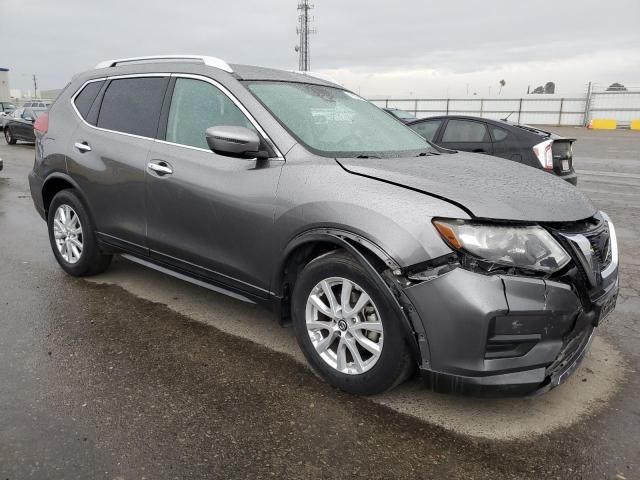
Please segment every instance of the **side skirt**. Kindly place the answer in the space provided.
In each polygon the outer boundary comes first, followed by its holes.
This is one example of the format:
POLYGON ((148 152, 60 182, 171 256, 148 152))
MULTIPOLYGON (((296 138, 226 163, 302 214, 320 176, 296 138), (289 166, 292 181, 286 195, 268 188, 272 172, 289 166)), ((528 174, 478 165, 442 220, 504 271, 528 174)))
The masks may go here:
POLYGON ((248 297, 222 287, 220 287, 193 277, 159 265, 126 253, 122 253, 120 256, 130 261, 182 280, 210 290, 215 292, 220 293, 247 303, 256 304, 256 302, 248 297))

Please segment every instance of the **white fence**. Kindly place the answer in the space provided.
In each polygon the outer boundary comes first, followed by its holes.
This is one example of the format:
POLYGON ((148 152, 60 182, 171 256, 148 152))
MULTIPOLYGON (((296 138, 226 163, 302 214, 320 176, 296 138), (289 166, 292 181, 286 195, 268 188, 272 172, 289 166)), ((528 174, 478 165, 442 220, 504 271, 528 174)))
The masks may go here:
POLYGON ((566 98, 556 95, 530 95, 520 98, 476 98, 390 99, 372 99, 371 101, 381 107, 398 108, 412 112, 419 118, 443 115, 468 115, 494 119, 501 119, 508 116, 510 120, 527 124, 550 125, 585 126, 594 118, 609 118, 618 120, 618 126, 627 126, 631 120, 640 119, 640 90, 614 91, 598 90, 590 85, 583 98, 566 98))

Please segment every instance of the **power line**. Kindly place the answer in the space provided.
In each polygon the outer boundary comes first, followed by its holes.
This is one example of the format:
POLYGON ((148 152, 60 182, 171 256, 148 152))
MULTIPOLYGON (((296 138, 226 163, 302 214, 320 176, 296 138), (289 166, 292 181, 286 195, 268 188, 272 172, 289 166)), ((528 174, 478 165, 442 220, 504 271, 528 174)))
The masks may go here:
POLYGON ((298 16, 298 26, 296 31, 299 36, 299 44, 294 48, 299 54, 299 71, 306 71, 310 70, 309 35, 316 33, 316 29, 309 24, 313 22, 313 17, 309 17, 309 10, 313 9, 314 5, 310 4, 308 0, 301 0, 296 9, 301 13, 298 16))

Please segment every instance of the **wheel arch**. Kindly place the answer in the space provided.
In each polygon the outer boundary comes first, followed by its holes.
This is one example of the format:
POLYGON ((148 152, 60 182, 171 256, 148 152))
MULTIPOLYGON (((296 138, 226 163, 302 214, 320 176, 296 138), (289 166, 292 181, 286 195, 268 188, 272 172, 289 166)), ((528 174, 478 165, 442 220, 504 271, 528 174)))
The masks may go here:
POLYGON ((44 209, 45 218, 47 219, 49 207, 54 196, 62 190, 69 189, 73 189, 77 192, 86 208, 87 206, 86 199, 78 185, 72 178, 65 174, 58 172, 49 175, 43 183, 42 190, 43 209, 44 209))
POLYGON ((402 325, 403 332, 413 356, 420 365, 423 356, 421 353, 417 338, 418 333, 423 331, 422 325, 416 325, 416 321, 409 316, 400 292, 390 284, 393 271, 400 268, 397 262, 381 248, 373 242, 360 235, 340 229, 328 228, 321 228, 305 232, 292 239, 284 251, 274 279, 274 293, 279 300, 279 313, 281 322, 289 321, 290 314, 290 295, 300 272, 310 261, 339 249, 346 250, 369 272, 373 280, 389 297, 397 313, 402 325))
POLYGON ((400 268, 397 262, 381 248, 371 241, 357 234, 336 228, 320 228, 306 231, 293 238, 286 246, 280 259, 276 273, 273 279, 273 290, 275 294, 280 296, 284 293, 287 276, 291 274, 292 267, 305 265, 312 259, 341 247, 358 257, 363 257, 379 271, 385 268, 395 269, 400 268))

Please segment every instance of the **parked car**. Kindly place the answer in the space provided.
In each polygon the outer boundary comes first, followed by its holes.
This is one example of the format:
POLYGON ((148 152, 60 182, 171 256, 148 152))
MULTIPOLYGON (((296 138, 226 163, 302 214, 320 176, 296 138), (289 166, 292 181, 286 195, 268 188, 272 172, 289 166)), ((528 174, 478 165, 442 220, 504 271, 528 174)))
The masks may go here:
POLYGON ((408 123, 412 121, 416 120, 416 116, 411 112, 395 108, 383 108, 383 110, 400 120, 404 123, 408 123))
POLYGON ((9 122, 10 119, 15 118, 20 118, 25 109, 21 108, 17 108, 11 112, 0 115, 0 127, 4 130, 5 125, 9 122))
POLYGON ((15 111, 16 107, 13 103, 7 102, 0 102, 0 129, 4 128, 5 119, 8 117, 15 111))
POLYGON ((15 145, 18 140, 30 142, 35 142, 34 125, 38 117, 47 110, 43 108, 26 108, 18 115, 10 116, 4 128, 4 136, 7 144, 11 145, 15 145))
POLYGON ((417 120, 407 125, 431 142, 449 149, 487 154, 511 160, 552 173, 574 185, 577 185, 577 176, 573 166, 572 144, 576 139, 564 137, 533 127, 503 120, 498 121, 489 119, 469 116, 440 116, 417 120))
POLYGON ((15 104, 10 102, 0 102, 0 114, 5 113, 9 113, 16 109, 17 108, 15 104))
POLYGON ((598 211, 582 192, 544 172, 500 159, 435 148, 414 132, 353 92, 308 73, 303 74, 227 63, 216 58, 161 56, 109 61, 75 77, 48 112, 40 115, 34 127, 37 138, 34 167, 28 178, 35 207, 47 224, 52 251, 61 268, 72 276, 92 275, 106 270, 114 254, 242 300, 272 306, 282 322, 291 321, 300 346, 311 366, 332 385, 356 394, 373 394, 395 387, 418 367, 431 382, 455 386, 547 389, 561 384, 577 367, 586 353, 596 326, 614 309, 618 290, 618 253, 614 225, 606 214, 598 211))

